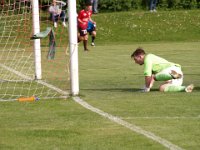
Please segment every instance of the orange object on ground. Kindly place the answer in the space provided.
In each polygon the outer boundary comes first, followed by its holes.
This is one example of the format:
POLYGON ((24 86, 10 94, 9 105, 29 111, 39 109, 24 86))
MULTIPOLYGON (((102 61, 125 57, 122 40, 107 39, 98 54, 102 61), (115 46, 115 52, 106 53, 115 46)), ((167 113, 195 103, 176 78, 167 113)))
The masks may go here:
POLYGON ((34 96, 30 96, 32 97, 21 97, 17 99, 19 102, 32 102, 40 99, 34 96))

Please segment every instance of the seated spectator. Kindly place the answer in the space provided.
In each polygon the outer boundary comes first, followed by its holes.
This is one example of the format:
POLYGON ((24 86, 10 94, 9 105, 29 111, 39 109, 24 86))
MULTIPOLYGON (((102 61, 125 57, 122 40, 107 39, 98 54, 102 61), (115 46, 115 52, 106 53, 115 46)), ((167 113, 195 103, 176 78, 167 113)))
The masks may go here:
POLYGON ((66 17, 65 12, 66 11, 62 10, 62 7, 66 5, 66 3, 62 1, 58 1, 54 0, 52 2, 52 4, 49 8, 50 15, 52 22, 53 20, 54 26, 56 29, 57 27, 57 23, 59 18, 60 18, 64 27, 65 27, 67 26, 65 22, 66 17))

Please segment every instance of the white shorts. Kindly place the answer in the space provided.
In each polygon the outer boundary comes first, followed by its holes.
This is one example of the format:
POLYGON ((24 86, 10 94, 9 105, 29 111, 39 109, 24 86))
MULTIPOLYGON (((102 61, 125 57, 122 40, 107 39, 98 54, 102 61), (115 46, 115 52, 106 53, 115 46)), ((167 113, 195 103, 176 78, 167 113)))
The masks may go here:
POLYGON ((178 73, 182 75, 182 77, 178 79, 172 79, 170 83, 168 83, 176 86, 181 86, 183 82, 183 72, 182 72, 180 67, 175 66, 171 66, 171 67, 165 69, 160 72, 160 73, 169 74, 170 74, 172 70, 177 72, 178 73))

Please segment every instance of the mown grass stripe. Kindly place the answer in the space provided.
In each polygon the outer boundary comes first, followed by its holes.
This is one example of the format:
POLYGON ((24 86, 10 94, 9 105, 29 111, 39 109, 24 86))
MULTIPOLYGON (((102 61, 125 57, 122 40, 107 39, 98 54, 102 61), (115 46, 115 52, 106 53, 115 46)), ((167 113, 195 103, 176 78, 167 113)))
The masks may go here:
POLYGON ((148 131, 146 131, 139 127, 133 124, 131 124, 123 120, 118 117, 112 115, 102 111, 103 110, 101 110, 90 105, 86 102, 84 101, 79 97, 73 97, 74 101, 75 101, 81 105, 89 110, 94 112, 104 117, 109 119, 110 120, 127 128, 139 134, 141 134, 161 144, 167 148, 169 148, 171 150, 182 150, 182 148, 181 148, 176 145, 175 145, 172 143, 148 131))

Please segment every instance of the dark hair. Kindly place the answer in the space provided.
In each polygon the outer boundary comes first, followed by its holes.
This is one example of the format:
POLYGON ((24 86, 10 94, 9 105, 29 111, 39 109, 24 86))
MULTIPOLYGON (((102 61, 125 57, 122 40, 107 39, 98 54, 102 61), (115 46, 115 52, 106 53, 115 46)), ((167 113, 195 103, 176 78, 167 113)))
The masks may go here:
POLYGON ((85 6, 91 6, 92 5, 91 0, 85 0, 85 6))
POLYGON ((142 49, 144 48, 138 47, 133 53, 131 56, 131 58, 136 57, 134 56, 145 55, 145 51, 142 49))

